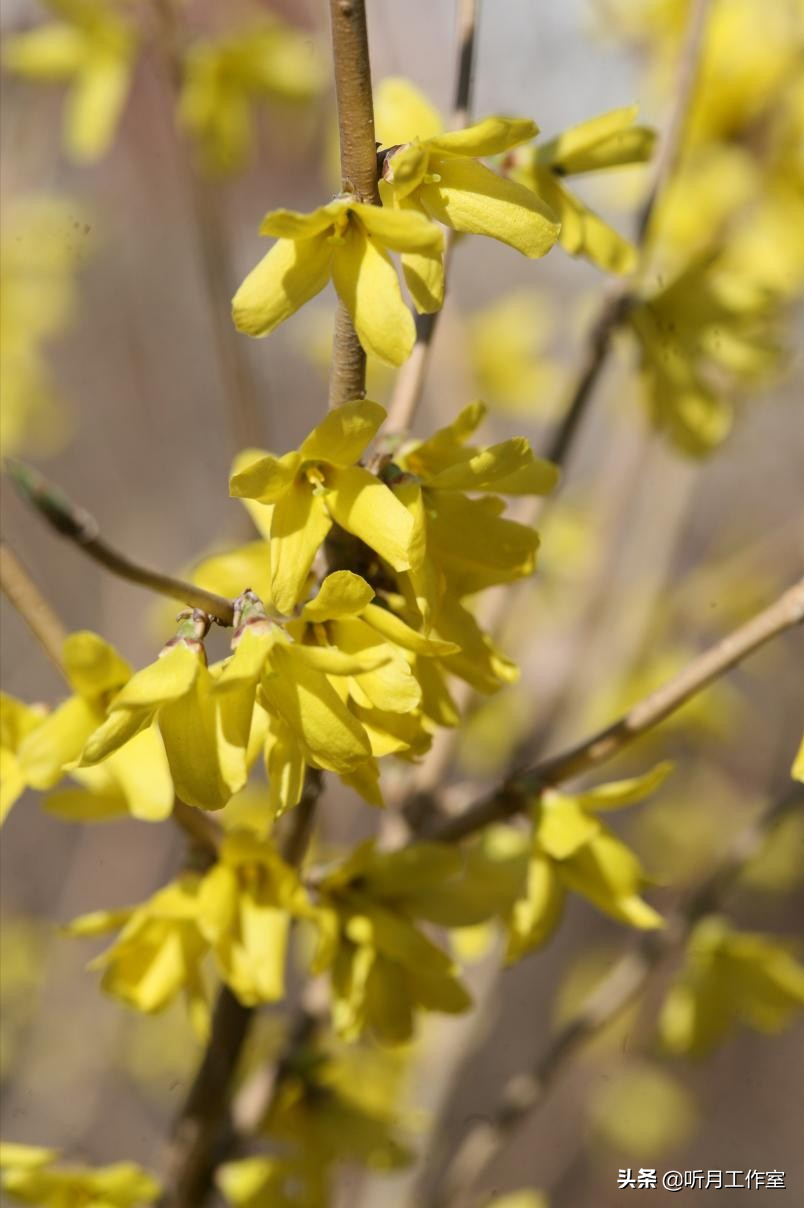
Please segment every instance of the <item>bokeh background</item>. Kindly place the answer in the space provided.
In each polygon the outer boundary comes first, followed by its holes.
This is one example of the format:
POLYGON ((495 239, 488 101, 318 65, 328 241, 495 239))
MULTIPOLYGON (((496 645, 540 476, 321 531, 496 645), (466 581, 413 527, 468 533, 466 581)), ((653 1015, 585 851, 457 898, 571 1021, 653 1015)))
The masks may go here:
MULTIPOLYGON (((334 300, 328 292, 264 342, 226 334, 228 297, 268 245, 256 234, 261 217, 274 206, 310 209, 334 192, 334 113, 329 81, 326 5, 315 0, 218 4, 187 2, 179 19, 199 35, 242 27, 258 12, 276 13, 298 28, 321 65, 321 92, 304 104, 268 99, 257 106, 257 140, 244 170, 214 181, 199 175, 189 139, 177 132, 175 89, 166 55, 152 42, 142 53, 113 147, 95 164, 77 165, 62 151, 63 90, 2 74, 2 219, 5 232, 41 208, 36 247, 67 241, 66 301, 43 346, 48 402, 13 442, 100 519, 104 535, 139 561, 176 571, 249 532, 244 510, 226 495, 230 458, 245 439, 284 452, 306 434, 326 406, 326 360, 334 300), (253 409, 232 406, 234 393, 253 400, 253 409)), ((533 584, 517 591, 502 643, 523 664, 522 682, 476 710, 445 779, 468 798, 518 751, 555 749, 638 696, 801 574, 804 461, 800 311, 785 314, 784 367, 740 404, 732 435, 710 459, 692 462, 675 452, 647 426, 627 342, 606 370, 573 452, 559 502, 545 515, 541 569, 533 584)), ((132 903, 152 893, 178 866, 181 846, 169 827, 122 821, 86 828, 49 817, 30 793, 15 807, 3 831, 0 1069, 4 1136, 104 1162, 126 1157, 157 1167, 160 1143, 199 1057, 181 1013, 140 1019, 98 993, 96 975, 84 971, 93 946, 61 937, 57 927, 83 911, 132 903)), ((801 1139, 804 1048, 800 1026, 774 1039, 741 1030, 703 1064, 658 1058, 651 1044, 648 1006, 598 1041, 490 1171, 489 1188, 544 1187, 562 1208, 616 1205, 618 1167, 783 1169, 788 1188, 773 1192, 773 1204, 800 1204, 804 1179, 801 1139)), ((711 865, 738 827, 785 790, 804 719, 802 637, 790 634, 759 654, 620 762, 619 771, 639 770, 669 753, 680 769, 653 801, 615 820, 658 881, 653 899, 661 908, 711 865)), ((588 322, 607 284, 601 272, 556 250, 533 263, 498 243, 459 243, 417 431, 426 434, 478 395, 490 404, 489 439, 523 432, 542 447, 574 379, 588 322), (533 397, 511 401, 482 360, 477 317, 496 313, 503 332, 520 331, 533 397)), ((404 1092, 412 1132, 426 1136, 443 1110, 447 1144, 491 1108, 505 1077, 534 1061, 554 1024, 630 937, 575 898, 550 946, 499 976, 499 950, 481 945, 468 975, 479 1005, 470 1016, 427 1025, 404 1092)), ((532 115, 547 137, 593 113, 638 100, 642 119, 664 128, 670 96, 646 75, 646 53, 623 40, 604 2, 485 4, 475 67, 474 112, 532 115)), ((171 609, 101 570, 31 517, 3 480, 3 531, 70 629, 93 628, 137 665, 149 662, 170 631, 171 609)), ((373 76, 406 75, 446 112, 452 88, 454 12, 448 0, 368 0, 373 76)), ((729 900, 735 918, 754 929, 795 936, 802 916, 802 831, 792 826, 764 864, 729 900)), ((21 622, 2 601, 3 689, 27 700, 56 701, 63 687, 21 622)), ((615 182, 591 180, 580 190, 628 234, 646 172, 627 170, 615 182)), ((378 819, 344 792, 329 791, 322 812, 323 841, 333 845, 370 833, 378 819)), ((411 1174, 386 1179, 346 1174, 341 1203, 410 1204, 411 1174)), ((3 0, 3 34, 28 29, 48 13, 28 0, 3 0)), ((391 374, 374 367, 371 393, 387 400, 391 374)), ((278 1013, 268 1010, 260 1044, 269 1045, 278 1013)), ((708 1204, 711 1192, 687 1190, 684 1204, 708 1204)), ((157 18, 144 2, 134 7, 148 29, 157 18)), ((753 1191, 749 1202, 764 1205, 772 1193, 753 1191)))

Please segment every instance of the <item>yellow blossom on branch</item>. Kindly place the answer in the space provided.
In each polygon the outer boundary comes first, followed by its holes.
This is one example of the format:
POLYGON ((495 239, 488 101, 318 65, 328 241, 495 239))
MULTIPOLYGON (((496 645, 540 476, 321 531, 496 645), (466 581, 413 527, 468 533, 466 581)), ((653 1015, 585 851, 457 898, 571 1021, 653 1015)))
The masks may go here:
MULTIPOLYGON (((376 129, 384 162, 380 190, 384 204, 402 213, 419 212, 455 230, 493 237, 533 259, 545 255, 556 242, 560 226, 552 210, 529 189, 490 170, 478 160, 502 153, 534 137, 539 128, 529 119, 491 117, 464 129, 445 133, 440 117, 421 94, 405 80, 394 78, 381 83, 376 95, 376 129)), ((418 255, 411 247, 402 258, 408 288, 419 312, 433 312, 443 303, 443 274, 439 261, 418 255)))
POLYGON ((0 1146, 0 1186, 13 1202, 33 1205, 37 1208, 66 1208, 79 1204, 84 1208, 142 1208, 155 1202, 160 1192, 159 1183, 154 1177, 133 1162, 122 1162, 103 1167, 71 1166, 53 1166, 58 1154, 54 1150, 3 1142, 0 1146))
POLYGON ((307 215, 283 209, 267 214, 259 233, 277 237, 277 242, 240 286, 233 300, 233 319, 238 329, 253 337, 266 335, 322 290, 331 279, 350 316, 364 350, 395 366, 407 359, 415 340, 414 321, 402 297, 397 272, 388 252, 412 253, 439 261, 444 239, 440 229, 420 214, 397 211, 362 203, 343 195, 307 215))

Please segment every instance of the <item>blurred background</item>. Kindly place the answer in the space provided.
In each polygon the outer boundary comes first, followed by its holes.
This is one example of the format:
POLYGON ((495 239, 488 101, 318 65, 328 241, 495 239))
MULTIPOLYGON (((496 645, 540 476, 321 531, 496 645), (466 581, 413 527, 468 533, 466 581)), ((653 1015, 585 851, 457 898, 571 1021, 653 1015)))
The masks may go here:
MULTIPOLYGON (((142 34, 120 120, 105 152, 79 163, 64 140, 65 86, 2 74, 2 228, 4 451, 32 460, 98 518, 107 539, 142 563, 177 572, 249 534, 246 513, 226 492, 231 457, 245 443, 290 450, 323 414, 334 296, 327 291, 265 341, 251 342, 228 325, 229 297, 269 244, 256 234, 263 213, 277 206, 312 209, 338 190, 326 5, 318 0, 166 6, 142 2, 122 7, 142 34), (254 138, 222 164, 213 129, 177 122, 176 48, 186 41, 239 37, 270 17, 295 29, 291 63, 247 98, 254 138), (14 360, 16 304, 38 342, 14 360)), ((733 431, 711 457, 691 460, 651 429, 635 368, 635 347, 624 334, 590 405, 557 501, 545 512, 538 577, 514 594, 500 642, 524 668, 521 683, 477 704, 443 777, 468 799, 518 755, 557 749, 642 695, 801 575, 804 465, 800 308, 786 296, 775 314, 774 337, 785 348, 774 369, 737 402, 733 431)), ((126 820, 88 828, 54 819, 28 793, 2 831, 0 1071, 4 1136, 104 1163, 129 1157, 155 1169, 166 1126, 181 1102, 199 1055, 181 1012, 141 1019, 98 993, 97 976, 84 970, 93 946, 59 936, 57 927, 81 912, 136 902, 153 892, 180 864, 180 843, 170 829, 126 820)), ((784 1170, 788 1187, 773 1192, 773 1203, 801 1204, 802 1027, 773 1038, 740 1029, 703 1064, 657 1056, 645 1007, 601 1038, 517 1136, 488 1175, 488 1190, 541 1187, 563 1208, 620 1204, 616 1170, 623 1167, 784 1170)), ((649 803, 614 819, 657 882, 651 899, 662 910, 711 866, 737 829, 786 790, 804 719, 802 637, 793 633, 772 644, 631 751, 613 770, 626 775, 675 757, 679 770, 649 803)), ((602 272, 558 249, 534 263, 496 242, 459 241, 416 432, 426 435, 477 396, 489 403, 488 441, 524 432, 541 449, 572 388, 589 323, 609 283, 602 272)), ((648 12, 685 6, 567 0, 558 6, 511 0, 482 6, 472 109, 534 117, 546 137, 606 109, 639 101, 641 120, 664 129, 673 92, 674 28, 648 12)), ((404 1099, 414 1145, 421 1146, 442 1111, 447 1146, 492 1107, 505 1078, 533 1061, 550 1033, 630 937, 575 897, 548 948, 499 975, 499 942, 481 936, 467 977, 479 1005, 469 1016, 430 1021, 411 1059, 404 1099)), ((170 632, 171 608, 104 572, 28 513, 3 480, 3 530, 69 629, 93 629, 115 644, 136 667, 150 661, 170 632)), ((454 12, 449 0, 367 0, 374 80, 404 74, 448 113, 454 64, 454 12)), ((729 901, 735 919, 752 929, 795 936, 802 916, 802 831, 795 823, 729 901)), ((2 602, 3 690, 29 701, 57 702, 64 690, 20 619, 2 602)), ((577 191, 628 235, 649 168, 582 180, 577 191)), ((329 789, 322 813, 323 845, 346 844, 376 828, 376 816, 342 789, 329 789)), ((342 1204, 409 1205, 412 1173, 385 1178, 346 1171, 342 1204)), ((27 31, 71 6, 3 0, 2 35, 27 31)), ((368 392, 387 402, 392 371, 372 365, 368 392)), ((790 74, 760 77, 765 98, 794 87, 790 74)), ((269 1047, 278 1025, 270 1009, 257 1043, 269 1047)), ((704 1205, 710 1193, 689 1189, 683 1203, 704 1205)))

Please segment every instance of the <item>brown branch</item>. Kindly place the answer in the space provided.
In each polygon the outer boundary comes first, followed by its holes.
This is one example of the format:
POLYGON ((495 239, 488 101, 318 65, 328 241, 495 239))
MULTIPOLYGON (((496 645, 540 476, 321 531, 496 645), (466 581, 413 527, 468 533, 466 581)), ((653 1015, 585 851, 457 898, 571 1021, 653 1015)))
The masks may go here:
POLYGON ((32 579, 26 568, 5 540, 0 540, 0 589, 18 613, 59 673, 63 676, 62 648, 66 633, 61 621, 32 579))
POLYGON ((224 835, 221 825, 204 810, 190 806, 177 797, 171 817, 173 821, 184 833, 190 842, 202 852, 206 858, 214 862, 217 858, 224 835))
MULTIPOLYGON (((166 1149, 164 1189, 157 1208, 201 1208, 211 1192, 216 1168, 226 1157, 233 1138, 233 1131, 227 1127, 232 1089, 238 1065, 256 1013, 254 1008, 243 1006, 225 985, 220 991, 213 1015, 211 1034, 202 1061, 187 1098, 174 1124, 166 1149)), ((317 769, 310 769, 302 798, 289 817, 287 830, 279 844, 280 854, 287 863, 299 867, 305 856, 312 830, 316 807, 323 787, 323 777, 317 769)))
MULTIPOLYGON (((440 310, 429 314, 415 315, 416 341, 412 353, 398 374, 384 430, 385 437, 401 434, 410 428, 421 399, 440 310)), ((470 115, 473 71, 476 45, 479 0, 459 0, 457 15, 457 31, 458 53, 451 125, 454 130, 465 126, 470 115)), ((454 240, 454 231, 448 230, 445 237, 444 260, 444 274, 448 274, 454 240)))
POLYGON ((623 954, 585 1001, 579 1013, 557 1032, 531 1072, 515 1076, 506 1086, 494 1111, 469 1131, 448 1165, 441 1183, 444 1190, 432 1195, 425 1208, 448 1204, 449 1208, 467 1208, 472 1201, 471 1191, 481 1173, 496 1158, 525 1118, 543 1103, 550 1090, 580 1050, 623 1012, 645 988, 648 980, 670 952, 678 950, 688 938, 696 923, 716 908, 752 858, 759 852, 773 829, 788 813, 804 805, 804 793, 798 786, 735 837, 725 858, 669 918, 665 930, 644 935, 635 948, 623 954))
POLYGON ((230 626, 234 621, 233 602, 195 585, 137 564, 111 546, 100 536, 98 523, 90 513, 76 504, 38 471, 17 460, 7 459, 6 467, 14 484, 24 500, 38 511, 56 532, 72 541, 88 555, 117 576, 192 607, 202 609, 222 625, 230 626))
POLYGON ((690 699, 757 649, 780 634, 804 621, 804 582, 803 578, 772 604, 694 660, 676 676, 636 705, 615 722, 567 750, 545 760, 528 770, 514 775, 499 789, 480 800, 459 815, 440 821, 430 830, 428 838, 448 842, 459 840, 494 822, 512 816, 525 808, 529 800, 542 789, 565 781, 610 760, 628 745, 676 711, 690 699))
MULTIPOLYGON (((330 0, 333 57, 339 129, 342 189, 362 202, 380 206, 371 78, 365 5, 365 0, 330 0)), ((366 356, 344 304, 339 299, 336 313, 329 397, 330 408, 365 395, 366 356)))

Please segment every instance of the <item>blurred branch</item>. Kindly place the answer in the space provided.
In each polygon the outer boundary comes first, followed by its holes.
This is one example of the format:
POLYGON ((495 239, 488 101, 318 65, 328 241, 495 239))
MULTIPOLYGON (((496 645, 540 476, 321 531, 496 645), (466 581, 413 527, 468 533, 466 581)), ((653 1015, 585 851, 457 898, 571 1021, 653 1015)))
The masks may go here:
POLYGON ((514 1076, 506 1086, 494 1111, 470 1130, 449 1163, 442 1181, 443 1192, 433 1194, 424 1204, 466 1208, 474 1200, 470 1193, 479 1175, 496 1158, 528 1114, 541 1105, 555 1082, 587 1042, 612 1023, 645 987, 653 972, 669 953, 683 946, 697 922, 716 908, 752 858, 759 852, 772 830, 789 813, 804 805, 804 791, 797 786, 736 837, 724 859, 698 887, 668 919, 663 932, 645 934, 635 948, 624 953, 585 1001, 578 1013, 556 1033, 532 1071, 514 1076))
POLYGON ((779 597, 775 602, 692 661, 684 670, 634 706, 618 720, 567 750, 545 760, 530 769, 515 774, 500 788, 454 817, 438 821, 427 833, 428 838, 446 842, 459 840, 496 821, 512 816, 525 808, 528 800, 543 789, 577 776, 611 759, 628 745, 676 711, 690 699, 766 643, 804 620, 804 582, 803 578, 779 597))
MULTIPOLYGON (((157 1208, 201 1208, 211 1192, 216 1168, 225 1159, 233 1137, 232 1129, 225 1126, 231 1112, 230 1096, 238 1065, 256 1013, 254 1008, 243 1006, 227 987, 223 986, 216 1002, 209 1041, 203 1058, 186 1100, 175 1121, 166 1149, 164 1189, 157 1208)), ((280 854, 288 864, 298 868, 304 859, 312 832, 317 804, 323 788, 323 777, 319 770, 309 770, 302 799, 290 815, 287 829, 279 846, 280 854)))
MULTIPOLYGON (((635 242, 644 266, 650 227, 659 201, 678 161, 697 80, 707 15, 711 0, 693 0, 684 43, 681 50, 675 96, 666 131, 655 163, 653 182, 636 222, 635 242)), ((632 299, 634 283, 631 277, 617 282, 603 303, 597 317, 592 324, 581 359, 581 365, 564 415, 544 451, 544 456, 560 465, 565 463, 582 418, 609 355, 612 335, 626 315, 632 299)))
POLYGON ((26 503, 34 507, 56 532, 72 541, 92 558, 117 576, 192 607, 202 609, 219 623, 228 626, 233 623, 234 609, 230 600, 192 584, 139 565, 107 544, 100 536, 98 523, 90 513, 76 504, 38 471, 18 460, 7 459, 6 467, 15 486, 26 503))
MULTIPOLYGON (((385 436, 401 434, 410 428, 421 399, 440 310, 429 314, 415 315, 416 331, 416 342, 410 356, 399 372, 384 431, 385 436)), ((477 34, 479 0, 458 0, 457 13, 457 36, 458 52, 454 98, 451 117, 451 128, 458 129, 465 125, 470 115, 473 71, 477 34)), ((444 260, 444 274, 448 273, 454 241, 454 232, 448 229, 445 237, 444 260)))
POLYGON ((66 633, 61 621, 32 579, 26 568, 6 541, 0 538, 0 589, 18 613, 60 674, 64 675, 61 652, 66 633))
MULTIPOLYGON (((232 435, 236 448, 260 445, 264 439, 255 384, 248 364, 245 338, 238 335, 231 318, 230 301, 235 285, 230 253, 216 195, 212 183, 201 178, 193 166, 189 153, 181 146, 183 174, 194 217, 217 358, 227 402, 232 435)), ((174 0, 153 0, 162 48, 175 98, 179 96, 182 85, 183 55, 174 0)))
MULTIPOLYGON (((380 206, 371 78, 365 5, 365 0, 330 0, 332 43, 340 145, 342 189, 362 202, 380 206)), ((339 299, 336 312, 329 394, 330 408, 365 395, 366 356, 344 304, 339 299)))
POLYGON ((176 825, 183 831, 192 844, 199 848, 204 855, 213 861, 217 858, 224 835, 223 827, 203 809, 190 806, 177 797, 171 816, 176 825))

